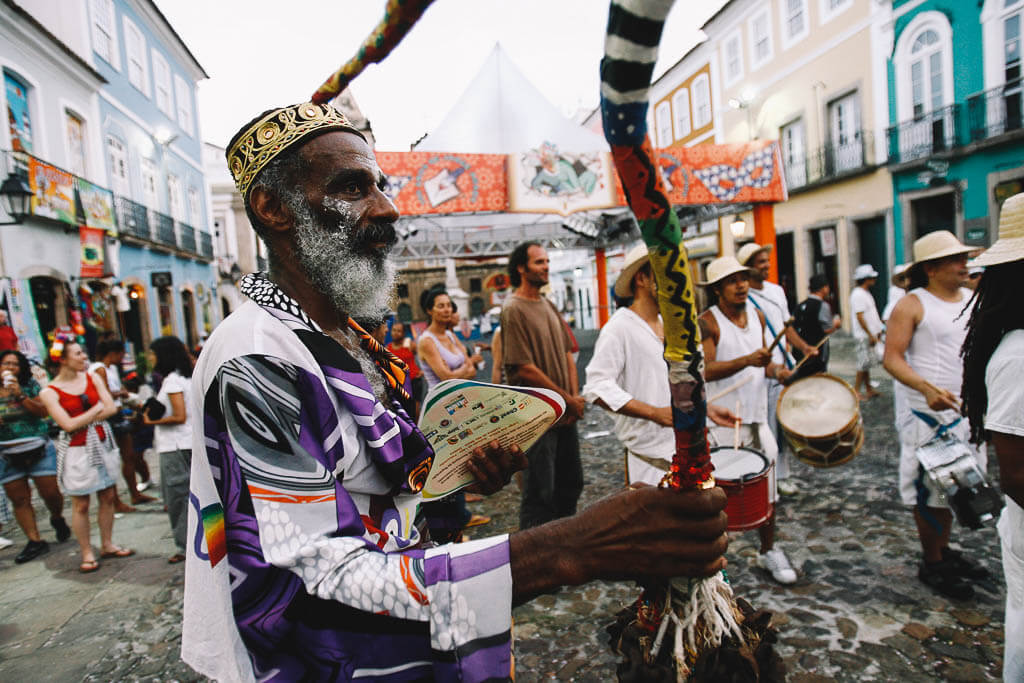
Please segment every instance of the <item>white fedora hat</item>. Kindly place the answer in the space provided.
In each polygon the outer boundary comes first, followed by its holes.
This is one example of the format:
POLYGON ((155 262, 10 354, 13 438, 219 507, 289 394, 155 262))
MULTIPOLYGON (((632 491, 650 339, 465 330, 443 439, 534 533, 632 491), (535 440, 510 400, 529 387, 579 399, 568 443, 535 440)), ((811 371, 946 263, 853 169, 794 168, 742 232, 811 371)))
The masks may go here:
POLYGON ((644 244, 640 244, 626 253, 623 267, 615 282, 614 289, 615 295, 621 298, 627 298, 632 296, 631 283, 634 276, 645 264, 649 262, 648 247, 644 244))
POLYGON ((742 265, 734 256, 723 256, 712 261, 708 264, 706 272, 707 280, 702 282, 697 283, 702 286, 710 286, 729 276, 739 272, 750 274, 750 269, 742 265))
POLYGON ((941 230, 929 233, 916 240, 913 245, 913 260, 914 264, 960 254, 966 254, 978 249, 964 245, 949 231, 941 230))
POLYGON ((754 255, 762 251, 770 252, 772 249, 772 244, 764 245, 760 245, 754 242, 744 244, 738 251, 735 257, 740 264, 746 265, 754 255))
POLYGON ((871 278, 878 278, 878 272, 869 264, 860 264, 855 269, 853 276, 854 281, 859 281, 871 278))
POLYGON ((1024 259, 1024 193, 1020 193, 1011 197, 1004 202, 1000 217, 998 239, 992 246, 973 261, 974 266, 991 266, 1024 259))

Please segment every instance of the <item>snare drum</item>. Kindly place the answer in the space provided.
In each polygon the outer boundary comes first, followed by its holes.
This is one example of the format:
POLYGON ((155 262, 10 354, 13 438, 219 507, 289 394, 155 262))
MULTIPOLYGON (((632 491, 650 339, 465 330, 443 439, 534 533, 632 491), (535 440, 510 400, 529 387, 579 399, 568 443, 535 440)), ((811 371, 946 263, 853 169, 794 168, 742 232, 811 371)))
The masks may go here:
POLYGON ((863 444, 864 437, 863 424, 859 409, 859 400, 854 390, 843 379, 827 374, 818 374, 798 380, 783 389, 777 403, 777 418, 784 434, 798 459, 810 465, 818 467, 831 467, 843 464, 855 456, 863 444))
POLYGON ((717 485, 723 488, 727 496, 726 512, 728 517, 727 531, 740 531, 752 529, 762 526, 770 517, 773 507, 769 488, 772 480, 771 473, 774 464, 758 451, 745 447, 737 449, 729 446, 711 448, 710 455, 714 470, 713 474, 717 485))

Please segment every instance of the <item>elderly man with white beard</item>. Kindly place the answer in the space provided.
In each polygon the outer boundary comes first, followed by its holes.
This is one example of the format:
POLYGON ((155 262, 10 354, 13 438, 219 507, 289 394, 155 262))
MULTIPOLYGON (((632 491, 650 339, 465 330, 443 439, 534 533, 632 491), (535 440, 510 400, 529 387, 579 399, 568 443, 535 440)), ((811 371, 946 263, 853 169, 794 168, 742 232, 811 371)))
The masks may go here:
MULTIPOLYGON (((249 300, 218 326, 205 345, 193 375, 194 414, 201 418, 194 439, 182 657, 199 672, 218 680, 509 680, 512 676, 511 607, 555 588, 600 579, 644 580, 713 574, 724 566, 725 497, 720 489, 686 493, 648 487, 611 496, 577 515, 519 532, 452 545, 426 537, 419 496, 434 453, 399 401, 409 390, 405 365, 371 338, 354 320, 375 320, 388 305, 395 271, 387 256, 395 241, 396 208, 383 192, 384 178, 364 137, 332 107, 305 103, 267 111, 245 125, 228 146, 228 163, 255 231, 268 247, 269 272, 249 275, 240 284, 249 300)), ((494 493, 526 462, 519 449, 491 445, 468 461, 477 492, 494 493)))

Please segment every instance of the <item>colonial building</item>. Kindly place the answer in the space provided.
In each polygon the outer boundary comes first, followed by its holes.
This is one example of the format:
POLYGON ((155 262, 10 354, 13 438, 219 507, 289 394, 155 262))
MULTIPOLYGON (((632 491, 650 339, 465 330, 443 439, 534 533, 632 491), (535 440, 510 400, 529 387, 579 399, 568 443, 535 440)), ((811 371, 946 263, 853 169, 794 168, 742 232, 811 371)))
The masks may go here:
POLYGON ((1001 205, 1006 198, 1024 189, 1024 129, 1022 125, 1021 65, 1021 26, 1024 21, 1024 0, 988 0, 970 3, 947 0, 896 0, 892 3, 891 50, 887 64, 889 72, 889 100, 888 159, 896 203, 894 209, 896 258, 909 259, 912 242, 921 235, 940 229, 950 230, 967 243, 985 247, 995 239, 1001 205))

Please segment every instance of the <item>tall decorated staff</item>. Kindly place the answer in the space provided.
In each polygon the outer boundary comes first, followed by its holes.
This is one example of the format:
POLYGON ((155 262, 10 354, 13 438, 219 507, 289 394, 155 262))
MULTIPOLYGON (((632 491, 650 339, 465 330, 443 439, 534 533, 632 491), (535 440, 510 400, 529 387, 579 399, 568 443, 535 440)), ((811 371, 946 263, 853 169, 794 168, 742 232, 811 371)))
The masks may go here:
MULTIPOLYGON (((601 103, 603 126, 628 203, 640 225, 658 287, 658 301, 665 328, 665 358, 670 382, 675 449, 672 465, 660 486, 685 490, 714 487, 707 439, 704 370, 693 283, 677 215, 672 209, 647 131, 648 90, 656 59, 663 25, 674 0, 612 0, 601 72, 601 103)), ((647 585, 634 607, 623 611, 609 630, 614 650, 627 659, 617 667, 620 681, 676 680, 772 680, 777 659, 771 650, 770 613, 756 612, 745 602, 736 600, 722 572, 710 578, 675 578, 666 585, 647 585)))
POLYGON ((324 82, 313 95, 312 102, 324 105, 346 88, 353 79, 357 76, 370 64, 382 61, 398 44, 430 5, 434 0, 388 0, 384 17, 362 44, 356 54, 324 82))

